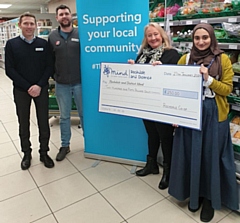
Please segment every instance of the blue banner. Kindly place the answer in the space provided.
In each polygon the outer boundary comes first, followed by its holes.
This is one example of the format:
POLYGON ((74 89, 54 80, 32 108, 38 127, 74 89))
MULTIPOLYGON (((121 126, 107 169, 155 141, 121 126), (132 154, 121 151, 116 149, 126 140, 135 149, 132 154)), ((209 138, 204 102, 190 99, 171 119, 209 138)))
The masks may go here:
POLYGON ((140 47, 144 32, 144 26, 148 24, 149 20, 149 0, 123 0, 119 1, 105 0, 93 0, 89 1, 83 0, 77 0, 77 9, 78 23, 81 46, 81 71, 82 79, 83 101, 84 130, 85 148, 85 154, 92 154, 114 158, 138 161, 145 161, 147 153, 147 138, 144 126, 141 119, 98 112, 99 102, 100 72, 100 62, 122 62, 126 63, 128 59, 136 59, 140 47))

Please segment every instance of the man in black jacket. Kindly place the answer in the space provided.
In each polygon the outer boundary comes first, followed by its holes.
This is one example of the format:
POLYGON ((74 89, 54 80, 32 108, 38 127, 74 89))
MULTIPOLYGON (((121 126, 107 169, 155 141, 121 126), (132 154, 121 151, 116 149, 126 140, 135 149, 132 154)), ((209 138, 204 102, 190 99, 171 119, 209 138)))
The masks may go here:
POLYGON ((39 133, 39 139, 40 147, 39 151, 40 155, 40 161, 44 163, 45 167, 50 168, 54 167, 54 161, 48 156, 50 132, 48 118, 48 80, 53 72, 53 65, 48 46, 47 41, 37 37, 34 34, 36 27, 36 20, 35 16, 29 13, 26 13, 20 16, 18 26, 23 31, 21 35, 7 41, 5 49, 5 64, 6 74, 13 82, 13 87, 14 103, 15 101, 19 125, 19 133, 22 151, 24 155, 21 163, 21 167, 24 171, 30 167, 32 158, 31 151, 32 151, 30 139, 30 113, 31 101, 33 100, 35 104, 39 133))
POLYGON ((69 7, 65 5, 61 5, 56 8, 56 18, 60 25, 57 29, 52 31, 49 36, 49 42, 51 51, 55 64, 55 71, 54 78, 56 82, 55 87, 55 93, 59 108, 60 112, 60 120, 61 142, 61 147, 57 155, 56 160, 61 161, 65 158, 66 154, 70 152, 71 124, 70 121, 70 116, 72 105, 72 97, 74 97, 80 119, 81 125, 83 129, 82 101, 82 92, 80 68, 80 42, 79 38, 78 29, 73 27, 72 21, 72 17, 71 12, 69 7))

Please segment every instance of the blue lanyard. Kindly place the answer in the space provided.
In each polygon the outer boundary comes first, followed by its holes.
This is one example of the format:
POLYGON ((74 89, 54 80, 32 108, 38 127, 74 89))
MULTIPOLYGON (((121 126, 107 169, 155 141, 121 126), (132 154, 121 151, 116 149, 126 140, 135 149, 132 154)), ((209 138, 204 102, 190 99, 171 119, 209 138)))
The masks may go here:
MULTIPOLYGON (((213 63, 215 59, 215 58, 214 56, 207 67, 209 69, 213 63)), ((194 66, 195 65, 198 63, 194 62, 194 66)))
POLYGON ((211 61, 210 60, 210 64, 206 67, 209 69, 213 63, 215 59, 215 57, 213 57, 211 61))

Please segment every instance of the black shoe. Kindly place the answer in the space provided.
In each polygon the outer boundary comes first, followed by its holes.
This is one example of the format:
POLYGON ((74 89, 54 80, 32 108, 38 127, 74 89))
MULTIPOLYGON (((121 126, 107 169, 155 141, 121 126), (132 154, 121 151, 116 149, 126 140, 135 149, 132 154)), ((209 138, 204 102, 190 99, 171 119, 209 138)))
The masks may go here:
POLYGON ((159 184, 158 188, 162 190, 164 190, 164 189, 168 188, 169 183, 170 171, 170 165, 169 165, 165 163, 163 165, 163 173, 162 178, 159 184))
POLYGON ((213 219, 214 215, 214 210, 211 205, 211 201, 206 199, 207 198, 204 198, 203 203, 203 205, 200 216, 200 220, 203 222, 209 222, 213 219))
POLYGON ((47 155, 40 155, 40 161, 43 162, 45 167, 50 168, 54 167, 54 163, 52 159, 46 154, 47 155))
POLYGON ((139 176, 145 176, 151 174, 159 174, 159 168, 156 160, 149 156, 147 156, 147 162, 144 168, 137 171, 136 170, 136 175, 139 176))
POLYGON ((25 154, 22 160, 21 165, 22 170, 27 170, 31 165, 31 161, 32 157, 31 154, 25 154))
POLYGON ((68 147, 61 147, 60 150, 57 155, 56 158, 57 161, 62 161, 70 151, 70 148, 68 147))
POLYGON ((190 200, 188 203, 188 210, 192 212, 197 212, 200 208, 202 204, 203 200, 203 197, 199 197, 199 200, 198 207, 195 209, 190 208, 190 200))

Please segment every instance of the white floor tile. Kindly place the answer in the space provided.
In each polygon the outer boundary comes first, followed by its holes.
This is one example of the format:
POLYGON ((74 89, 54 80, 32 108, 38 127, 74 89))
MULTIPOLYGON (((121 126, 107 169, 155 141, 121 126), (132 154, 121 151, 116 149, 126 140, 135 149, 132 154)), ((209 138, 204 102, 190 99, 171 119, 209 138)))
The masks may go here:
POLYGON ((36 188, 36 185, 33 180, 31 176, 28 171, 21 171, 23 170, 16 172, 0 177, 0 183, 1 187, 0 192, 0 201, 2 201, 9 198, 23 193, 33 189, 36 188))
POLYGON ((11 142, 11 138, 10 138, 8 133, 6 132, 2 132, 0 135, 0 142, 3 143, 11 142))
POLYGON ((53 215, 51 215, 53 214, 49 215, 40 219, 36 221, 33 222, 35 223, 57 223, 57 222, 53 215))
POLYGON ((77 202, 97 192, 91 184, 79 173, 74 174, 59 180, 53 182, 44 186, 40 187, 40 189, 51 209, 54 212, 65 207, 77 202))
POLYGON ((2 202, 0 202, 0 222, 5 223, 28 223, 41 218, 50 214, 51 212, 39 191, 36 189, 12 198, 2 202))
POLYGON ((139 214, 127 220, 128 223, 148 223, 146 222, 153 223, 161 223, 159 222, 168 223, 196 223, 193 219, 180 210, 170 202, 169 201, 165 199, 166 200, 161 201, 145 210, 139 214))
POLYGON ((4 123, 4 126, 5 128, 8 132, 13 130, 17 130, 18 132, 18 121, 16 120, 17 121, 13 121, 4 123))
POLYGON ((163 190, 160 190, 158 187, 160 181, 162 177, 162 176, 161 172, 160 174, 157 174, 153 175, 153 174, 143 177, 139 177, 139 179, 143 180, 145 182, 150 185, 153 189, 157 190, 161 195, 165 197, 169 197, 168 190, 168 188, 163 190))
POLYGON ((87 179, 100 191, 128 179, 133 177, 128 170, 127 170, 120 164, 106 162, 102 164, 83 171, 82 172, 87 179))
POLYGON ((101 195, 97 194, 74 204, 66 208, 55 213, 54 213, 59 223, 92 223, 119 223, 123 221, 121 217, 111 206, 101 195))
MULTIPOLYGON (((76 133, 75 137, 72 137, 70 143, 70 148, 72 152, 77 152, 81 150, 84 150, 84 139, 82 135, 78 132, 79 133, 76 133)), ((77 130, 72 130, 72 132, 76 131, 77 130)))
POLYGON ((9 142, 5 143, 0 143, 0 158, 6 157, 11 155, 16 154, 18 153, 17 149, 13 143, 14 142, 9 142))
POLYGON ((15 113, 13 111, 12 113, 8 111, 6 114, 3 114, 1 110, 0 113, 1 111, 1 115, 0 119, 2 122, 3 123, 12 122, 13 121, 17 121, 17 117, 15 113))
POLYGON ((231 212, 230 214, 225 217, 221 220, 220 219, 219 223, 239 223, 240 221, 240 213, 238 212, 231 212))
POLYGON ((13 154, 15 155, 8 156, 0 159, 0 176, 8 175, 8 174, 21 170, 20 164, 21 162, 21 158, 19 154, 13 154))
MULTIPOLYGON (((6 130, 1 121, 1 115, 0 118, 0 133, 5 132, 6 132, 6 130)), ((0 141, 0 143, 1 143, 1 142, 0 141)))
POLYGON ((81 151, 73 153, 71 152, 67 155, 67 159, 80 171, 82 171, 86 169, 92 168, 92 166, 96 161, 97 160, 85 158, 84 156, 84 152, 82 149, 81 151))
POLYGON ((134 177, 107 189, 101 192, 103 195, 120 214, 126 219, 138 213, 160 201, 164 198, 163 197, 160 193, 157 192, 148 185, 136 177, 134 177))
POLYGON ((74 168, 68 160, 65 160, 61 162, 55 162, 55 166, 52 168, 46 168, 43 163, 40 164, 32 167, 29 169, 32 175, 38 186, 42 186, 49 183, 60 179, 77 172, 76 168, 74 168))
POLYGON ((10 135, 11 140, 15 140, 19 139, 19 133, 18 126, 16 126, 16 129, 8 131, 9 137, 10 135))

